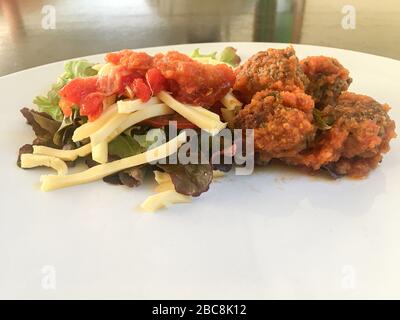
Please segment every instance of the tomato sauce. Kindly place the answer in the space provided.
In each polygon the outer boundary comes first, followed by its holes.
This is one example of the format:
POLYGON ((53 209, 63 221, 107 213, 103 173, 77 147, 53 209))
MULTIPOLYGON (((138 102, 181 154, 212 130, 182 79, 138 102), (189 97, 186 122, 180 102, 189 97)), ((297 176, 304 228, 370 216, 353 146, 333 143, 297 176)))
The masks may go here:
POLYGON ((119 96, 137 97, 144 102, 148 101, 152 96, 157 95, 161 90, 171 91, 175 98, 181 102, 210 108, 230 91, 235 79, 235 75, 231 68, 224 64, 212 65, 202 64, 179 52, 169 52, 165 54, 158 54, 154 58, 145 53, 128 50, 123 50, 118 52, 108 53, 105 60, 115 66, 107 75, 73 79, 60 91, 61 100, 60 106, 65 116, 70 116, 72 107, 77 105, 80 109, 80 114, 88 117, 89 121, 95 120, 103 111, 103 102, 106 97, 115 94, 119 96))

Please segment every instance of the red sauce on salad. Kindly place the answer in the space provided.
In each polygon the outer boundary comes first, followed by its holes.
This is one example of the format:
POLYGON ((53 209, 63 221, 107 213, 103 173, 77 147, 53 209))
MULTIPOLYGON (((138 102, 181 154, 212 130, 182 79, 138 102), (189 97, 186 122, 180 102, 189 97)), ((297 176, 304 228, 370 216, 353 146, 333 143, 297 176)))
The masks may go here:
MULTIPOLYGON (((106 97, 115 94, 119 96, 137 97, 145 102, 162 90, 170 91, 176 99, 184 103, 210 108, 217 102, 226 95, 233 85, 235 78, 233 70, 225 64, 211 65, 200 63, 183 54, 174 51, 163 54, 158 54, 154 58, 145 53, 127 50, 107 54, 105 61, 116 66, 105 76, 97 76, 85 78, 72 79, 60 92, 61 97, 60 106, 65 116, 71 116, 71 107, 76 106, 80 108, 80 114, 88 117, 89 121, 95 120, 103 111, 103 102, 106 97)), ((159 121, 153 125, 160 126, 159 121)))
POLYGON ((186 55, 176 51, 172 51, 165 54, 157 54, 154 59, 154 66, 161 71, 162 75, 168 80, 169 89, 175 98, 181 102, 209 108, 226 95, 234 84, 235 79, 235 75, 232 68, 224 64, 213 65, 209 64, 204 64, 194 60, 186 55))

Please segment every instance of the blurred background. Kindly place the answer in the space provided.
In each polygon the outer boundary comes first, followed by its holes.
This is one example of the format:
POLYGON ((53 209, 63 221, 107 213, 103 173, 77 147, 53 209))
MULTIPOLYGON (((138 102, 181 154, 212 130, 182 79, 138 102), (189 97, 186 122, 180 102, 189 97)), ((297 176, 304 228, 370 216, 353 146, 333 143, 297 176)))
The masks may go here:
POLYGON ((197 0, 48 0, 0 0, 0 76, 27 68, 56 61, 82 56, 127 48, 135 48, 185 43, 235 41, 286 42, 328 46, 356 50, 400 59, 400 0, 394 0, 197 0))

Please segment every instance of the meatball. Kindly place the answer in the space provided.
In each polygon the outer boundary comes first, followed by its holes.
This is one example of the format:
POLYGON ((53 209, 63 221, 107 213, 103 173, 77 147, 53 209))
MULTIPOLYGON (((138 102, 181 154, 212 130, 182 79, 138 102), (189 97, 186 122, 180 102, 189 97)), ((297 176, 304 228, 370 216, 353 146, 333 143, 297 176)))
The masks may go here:
POLYGON ((235 75, 232 69, 225 64, 219 64, 215 65, 207 64, 203 64, 192 59, 186 55, 175 51, 172 51, 165 54, 159 54, 154 57, 154 66, 161 71, 162 75, 167 79, 169 89, 176 99, 184 103, 196 105, 204 107, 211 107, 228 93, 234 84, 235 79, 235 75))
POLYGON ((389 118, 388 112, 390 107, 386 104, 380 104, 372 98, 367 96, 348 92, 345 92, 340 95, 336 106, 329 105, 321 111, 321 118, 327 122, 332 123, 332 128, 319 134, 311 148, 293 157, 285 160, 293 164, 301 164, 311 168, 317 170, 324 166, 332 172, 341 175, 347 175, 355 177, 362 177, 368 174, 368 172, 376 167, 382 158, 382 154, 388 152, 390 148, 389 145, 390 140, 396 136, 395 131, 395 122, 389 118))
POLYGON ((349 71, 340 64, 337 59, 323 56, 312 56, 300 61, 302 67, 304 72, 310 81, 309 84, 305 91, 312 96, 318 108, 322 108, 328 105, 336 105, 338 98, 342 92, 347 90, 352 81, 352 80, 349 76, 349 71))
POLYGON ((250 104, 246 105, 238 114, 235 118, 234 122, 235 128, 248 129, 254 129, 254 147, 258 163, 263 164, 274 158, 286 157, 295 155, 307 147, 308 142, 313 139, 316 130, 313 124, 313 113, 314 103, 311 97, 298 88, 292 92, 286 91, 279 91, 265 90, 255 94, 250 104))
POLYGON ((308 85, 309 81, 307 77, 304 73, 295 54, 293 47, 289 47, 285 49, 270 49, 258 53, 254 55, 236 70, 236 81, 234 85, 235 94, 245 103, 249 103, 253 95, 258 92, 265 89, 278 90, 290 90, 294 86, 304 90, 308 85))

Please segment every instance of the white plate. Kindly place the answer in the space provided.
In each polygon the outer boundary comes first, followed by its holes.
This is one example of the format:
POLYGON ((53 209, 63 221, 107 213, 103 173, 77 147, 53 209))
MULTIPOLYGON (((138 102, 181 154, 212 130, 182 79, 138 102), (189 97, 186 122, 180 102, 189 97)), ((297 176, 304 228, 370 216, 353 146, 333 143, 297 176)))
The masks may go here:
MULTIPOLYGON (((0 89, 2 102, 0 134, 0 298, 290 298, 400 298, 400 193, 400 147, 398 138, 391 143, 392 150, 368 179, 358 181, 350 180, 329 181, 310 177, 288 170, 264 169, 251 176, 230 176, 213 185, 209 191, 189 205, 179 205, 155 214, 142 214, 136 208, 152 191, 150 184, 134 190, 108 185, 101 182, 45 193, 38 190, 38 183, 41 170, 23 171, 15 165, 17 150, 23 144, 32 141, 33 134, 18 111, 23 106, 31 106, 32 97, 45 92, 63 70, 63 61, 10 75, 0 78, 0 89)), ((391 116, 400 124, 399 61, 361 53, 329 48, 295 45, 299 58, 309 55, 325 55, 337 57, 349 69, 354 80, 350 90, 369 95, 392 106, 391 116)), ((214 43, 152 48, 145 51, 152 53, 174 49, 187 52, 199 47, 205 52, 223 49, 228 43, 214 43)), ((255 52, 271 47, 282 48, 284 44, 260 43, 232 43, 244 60, 255 52)), ((100 62, 103 54, 87 58, 100 62)))

